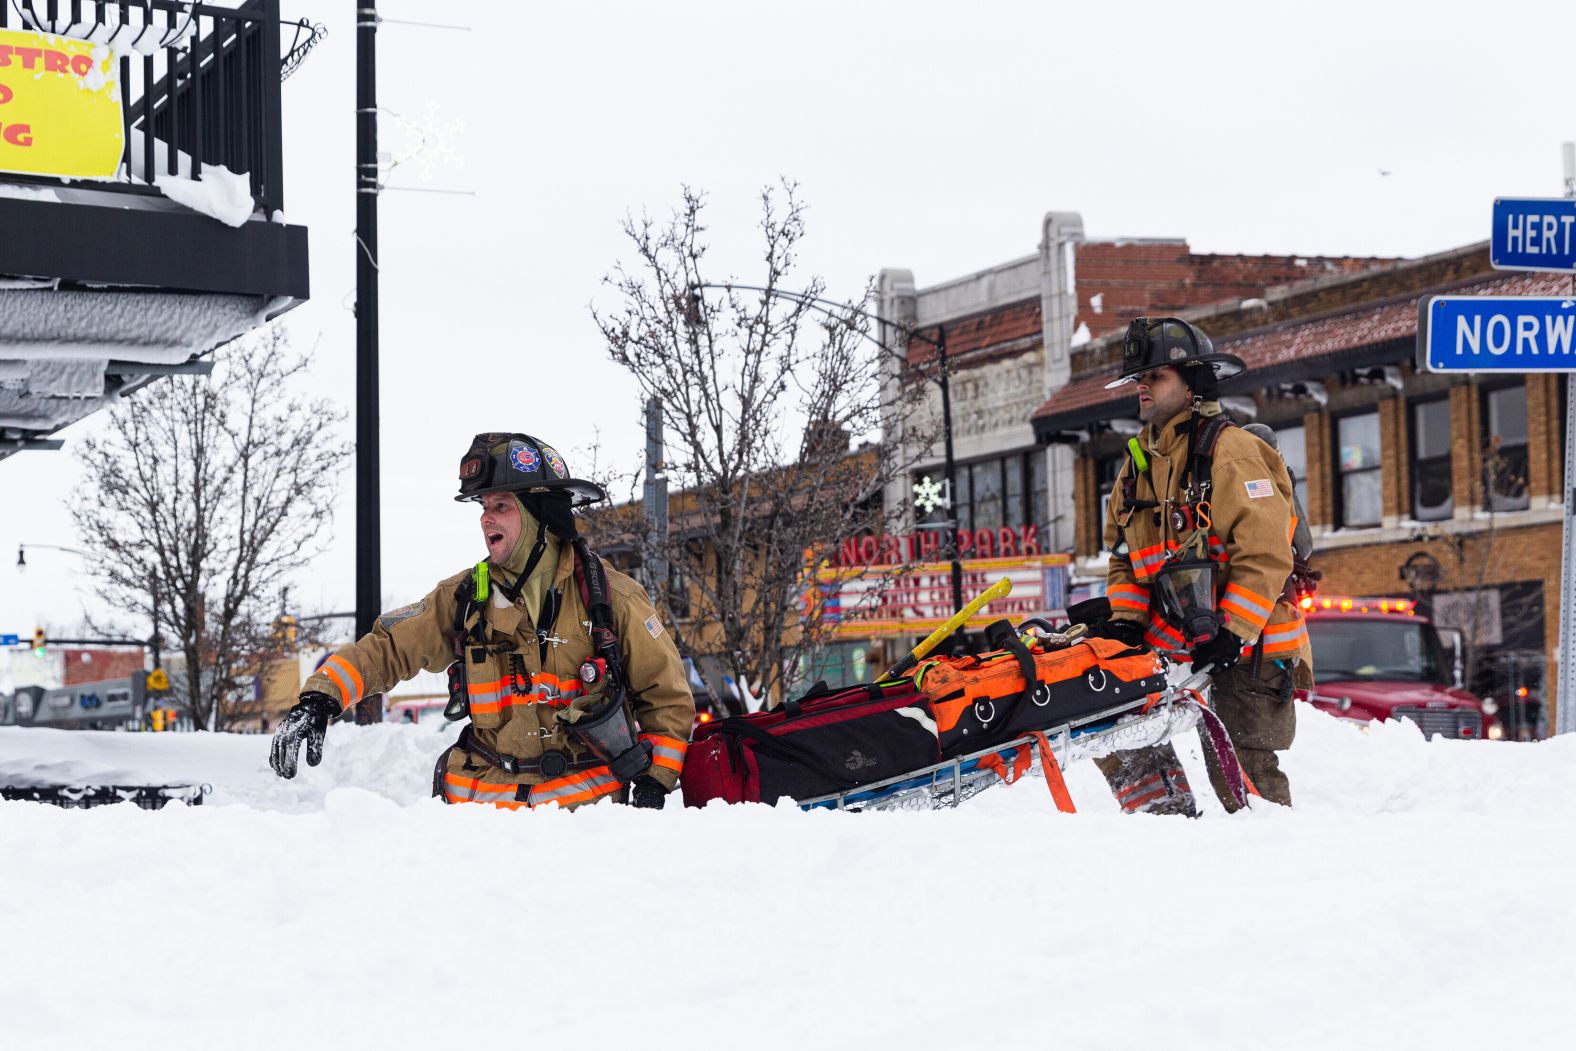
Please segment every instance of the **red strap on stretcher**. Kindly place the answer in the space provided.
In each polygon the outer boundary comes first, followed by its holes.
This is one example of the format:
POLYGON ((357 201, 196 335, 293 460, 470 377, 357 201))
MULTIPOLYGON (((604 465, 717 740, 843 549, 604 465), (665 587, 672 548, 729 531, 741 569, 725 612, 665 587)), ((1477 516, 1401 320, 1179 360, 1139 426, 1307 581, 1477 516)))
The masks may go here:
POLYGON ((1034 736, 1039 746, 1042 767, 1049 790, 1058 810, 1064 813, 1076 813, 1076 808, 1072 800, 1060 767, 1049 742, 1044 732, 1036 732, 1034 736))

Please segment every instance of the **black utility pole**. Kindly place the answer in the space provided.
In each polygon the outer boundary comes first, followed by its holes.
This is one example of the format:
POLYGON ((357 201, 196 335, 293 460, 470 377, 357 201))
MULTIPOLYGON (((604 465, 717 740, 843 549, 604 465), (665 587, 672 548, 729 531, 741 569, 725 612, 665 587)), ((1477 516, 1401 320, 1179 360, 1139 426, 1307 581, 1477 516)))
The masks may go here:
MULTIPOLYGON (((378 338, 378 257, 377 220, 378 182, 376 76, 376 35, 378 19, 374 0, 357 0, 357 153, 356 176, 357 207, 356 250, 357 272, 356 485, 357 527, 356 566, 356 629, 358 636, 370 632, 381 608, 380 491, 378 338)), ((358 706, 357 723, 381 719, 381 698, 358 706)))
MULTIPOLYGON (((961 611, 964 605, 963 592, 963 575, 958 546, 958 519, 956 501, 957 488, 953 436, 950 388, 945 325, 936 324, 937 335, 934 346, 937 351, 944 434, 944 451, 948 498, 953 521, 947 532, 946 550, 950 561, 954 612, 961 611)), ((959 628, 960 637, 964 628, 959 628)))

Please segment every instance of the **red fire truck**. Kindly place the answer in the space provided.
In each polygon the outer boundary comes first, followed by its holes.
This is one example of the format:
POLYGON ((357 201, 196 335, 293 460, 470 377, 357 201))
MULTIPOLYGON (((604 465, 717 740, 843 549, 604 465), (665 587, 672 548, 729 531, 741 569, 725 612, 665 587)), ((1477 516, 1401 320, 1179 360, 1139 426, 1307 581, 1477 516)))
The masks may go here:
POLYGON ((1405 718, 1414 721, 1426 735, 1460 739, 1499 738, 1503 732, 1480 699, 1462 688, 1459 675, 1434 625, 1410 599, 1318 596, 1301 599, 1312 645, 1316 685, 1311 695, 1303 698, 1318 709, 1353 722, 1405 718))

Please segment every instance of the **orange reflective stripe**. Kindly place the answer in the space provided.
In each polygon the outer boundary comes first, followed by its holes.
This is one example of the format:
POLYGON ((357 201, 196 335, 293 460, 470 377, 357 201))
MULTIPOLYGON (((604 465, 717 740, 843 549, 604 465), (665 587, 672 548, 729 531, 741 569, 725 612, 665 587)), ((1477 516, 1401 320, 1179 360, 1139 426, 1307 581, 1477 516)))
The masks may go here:
POLYGON ((1265 629, 1261 637, 1264 654, 1298 651, 1309 642, 1305 624, 1300 617, 1296 620, 1270 626, 1265 629))
POLYGON ((655 734, 642 734, 641 739, 650 743, 652 747, 652 760, 653 764, 678 772, 682 770, 684 758, 687 751, 687 741, 655 734))
POLYGON ((1273 611, 1274 606, 1272 602, 1246 588, 1234 583, 1228 583, 1225 594, 1220 603, 1220 608, 1240 618, 1253 628, 1255 632, 1262 630, 1273 611))
POLYGON ((1288 528, 1287 540, 1288 544, 1293 543, 1298 520, 1297 516, 1294 514, 1290 516, 1288 528))
POLYGON ((332 656, 325 662, 325 666, 330 664, 334 665, 343 671, 353 685, 355 690, 354 698, 348 703, 354 703, 360 700, 365 693, 364 682, 354 666, 348 661, 336 654, 332 656))
POLYGON ((1177 653, 1184 652, 1182 646, 1183 638, 1180 631, 1156 617, 1152 617, 1145 631, 1144 641, 1159 651, 1177 653))
POLYGON ((531 786, 529 793, 530 804, 534 807, 548 803, 566 805, 606 795, 618 790, 620 783, 613 775, 609 767, 603 765, 531 786))
POLYGON ((620 784, 607 766, 600 766, 528 787, 528 801, 520 801, 517 797, 520 784, 486 782, 445 772, 445 799, 451 803, 471 802, 489 804, 509 809, 530 808, 551 803, 562 806, 598 798, 617 791, 620 784))
POLYGON ((333 682, 341 694, 342 708, 349 708, 355 703, 355 699, 351 695, 349 686, 336 668, 326 662, 319 670, 333 682))
POLYGON ((1133 585, 1118 584, 1108 588, 1107 597, 1112 607, 1145 612, 1149 609, 1149 591, 1145 588, 1133 585))

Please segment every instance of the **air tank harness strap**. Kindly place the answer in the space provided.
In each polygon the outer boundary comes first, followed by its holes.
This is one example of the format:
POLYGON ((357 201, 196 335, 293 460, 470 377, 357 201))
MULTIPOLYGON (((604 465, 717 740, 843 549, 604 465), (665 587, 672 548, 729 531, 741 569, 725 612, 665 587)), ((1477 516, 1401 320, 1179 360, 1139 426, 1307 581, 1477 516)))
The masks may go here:
POLYGON ((461 580, 455 591, 456 607, 452 636, 452 651, 454 659, 447 671, 448 699, 444 713, 446 720, 454 721, 469 717, 469 700, 466 671, 466 650, 471 646, 482 646, 486 644, 482 632, 483 619, 481 614, 490 595, 491 586, 489 564, 484 560, 476 565, 471 574, 461 580))
POLYGON ((480 758, 492 766, 512 775, 523 773, 537 773, 550 777, 558 777, 569 772, 585 770, 605 765, 602 760, 595 758, 572 760, 563 752, 552 750, 545 751, 539 758, 522 758, 498 752, 478 742, 470 725, 462 730, 455 747, 468 754, 480 758))

